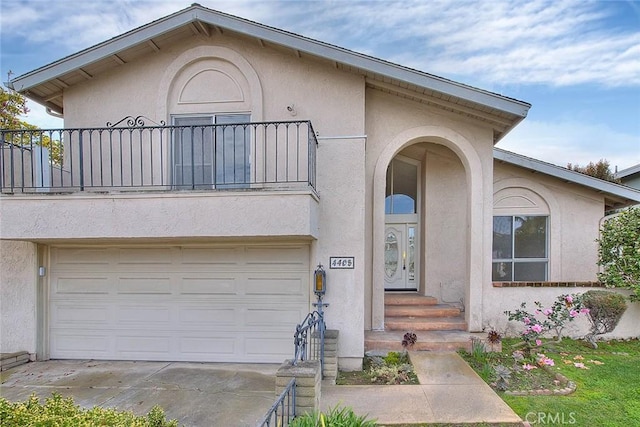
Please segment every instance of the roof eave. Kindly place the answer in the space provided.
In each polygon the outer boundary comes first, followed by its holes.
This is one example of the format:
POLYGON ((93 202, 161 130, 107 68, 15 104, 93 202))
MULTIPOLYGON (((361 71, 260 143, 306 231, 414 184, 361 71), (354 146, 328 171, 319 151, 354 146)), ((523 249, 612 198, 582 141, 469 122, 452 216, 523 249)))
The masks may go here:
POLYGON ((621 185, 596 178, 558 166, 538 160, 500 149, 494 148, 494 159, 507 163, 551 176, 569 182, 590 188, 624 201, 623 205, 630 205, 640 203, 640 191, 627 186, 621 185))

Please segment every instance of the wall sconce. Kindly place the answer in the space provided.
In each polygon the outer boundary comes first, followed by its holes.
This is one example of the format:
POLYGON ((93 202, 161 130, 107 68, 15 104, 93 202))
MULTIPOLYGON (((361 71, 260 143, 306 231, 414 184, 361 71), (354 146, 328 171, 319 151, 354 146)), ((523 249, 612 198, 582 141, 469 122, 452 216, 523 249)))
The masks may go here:
POLYGON ((314 293, 319 297, 323 296, 326 291, 326 273, 321 264, 319 264, 314 273, 314 293))

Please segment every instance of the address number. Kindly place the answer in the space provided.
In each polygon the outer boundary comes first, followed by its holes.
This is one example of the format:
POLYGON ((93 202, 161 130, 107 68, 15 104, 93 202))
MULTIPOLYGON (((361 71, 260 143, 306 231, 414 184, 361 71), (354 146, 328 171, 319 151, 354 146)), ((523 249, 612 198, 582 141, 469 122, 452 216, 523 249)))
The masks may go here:
POLYGON ((355 269, 355 261, 354 257, 330 257, 330 261, 329 265, 331 269, 355 269))

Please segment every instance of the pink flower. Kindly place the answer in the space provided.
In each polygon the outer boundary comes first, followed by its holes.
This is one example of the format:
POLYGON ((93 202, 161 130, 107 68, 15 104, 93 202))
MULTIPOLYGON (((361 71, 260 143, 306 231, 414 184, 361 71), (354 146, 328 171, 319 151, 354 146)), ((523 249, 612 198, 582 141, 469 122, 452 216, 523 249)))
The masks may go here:
POLYGON ((579 313, 579 312, 573 309, 571 310, 570 311, 570 316, 572 317, 576 317, 579 313))
POLYGON ((526 318, 523 318, 523 321, 525 325, 529 325, 531 321, 530 320, 528 317, 524 317, 526 318))
POLYGON ((550 308, 547 308, 543 310, 543 314, 546 316, 548 316, 554 311, 550 308))
POLYGON ((571 295, 567 295, 565 298, 566 302, 568 303, 572 303, 573 301, 573 297, 571 295))
POLYGON ((542 331, 542 326, 538 324, 536 324, 531 327, 531 330, 537 333, 541 333, 542 331))
POLYGON ((529 364, 528 363, 523 365, 523 369, 527 370, 528 371, 529 371, 533 369, 537 369, 537 367, 529 364))
POLYGON ((554 359, 546 358, 544 359, 543 360, 543 364, 549 366, 554 366, 555 364, 553 360, 554 359))
POLYGON ((542 345, 542 341, 540 339, 536 339, 535 342, 537 346, 541 346, 542 345))
POLYGON ((590 311, 590 309, 586 308, 581 308, 580 310, 580 314, 588 314, 590 311))

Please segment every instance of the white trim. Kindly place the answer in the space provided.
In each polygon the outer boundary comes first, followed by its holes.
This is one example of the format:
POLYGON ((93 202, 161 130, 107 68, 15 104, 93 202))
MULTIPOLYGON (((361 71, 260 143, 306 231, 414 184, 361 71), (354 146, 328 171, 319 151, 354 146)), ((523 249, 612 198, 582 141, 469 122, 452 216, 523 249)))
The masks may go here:
POLYGON ((517 166, 541 173, 563 180, 580 185, 614 196, 636 202, 640 202, 640 190, 606 181, 535 159, 497 148, 493 148, 494 159, 517 166))

